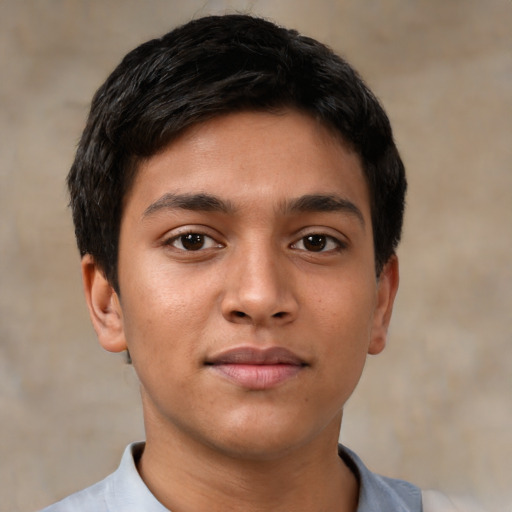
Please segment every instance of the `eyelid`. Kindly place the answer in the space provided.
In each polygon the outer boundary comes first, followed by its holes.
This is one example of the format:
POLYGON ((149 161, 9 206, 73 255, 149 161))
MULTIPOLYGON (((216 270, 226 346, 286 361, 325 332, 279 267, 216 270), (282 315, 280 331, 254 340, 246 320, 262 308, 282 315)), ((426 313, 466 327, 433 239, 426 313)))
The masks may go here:
POLYGON ((300 244, 304 242, 302 241, 308 236, 315 236, 313 235, 306 235, 302 237, 292 244, 291 247, 295 249, 302 250, 309 252, 325 253, 345 248, 347 246, 343 242, 338 239, 334 237, 329 235, 317 234, 317 236, 323 236, 327 239, 327 244, 334 241, 335 247, 325 248, 318 251, 310 251, 304 247, 302 248, 296 247, 300 244))
POLYGON ((309 236, 322 236, 331 241, 334 241, 337 247, 325 250, 318 251, 317 254, 326 253, 330 253, 337 250, 342 250, 348 248, 349 244, 348 238, 339 232, 337 230, 335 235, 333 234, 331 229, 323 227, 313 227, 311 228, 305 228, 298 231, 295 236, 293 241, 290 245, 291 248, 308 252, 314 253, 314 251, 308 251, 306 248, 300 249, 296 247, 299 243, 303 243, 304 239, 309 236))
POLYGON ((171 238, 167 241, 166 245, 174 247, 176 249, 186 252, 198 252, 214 248, 222 247, 222 245, 218 243, 211 237, 207 235, 199 233, 188 233, 203 237, 204 242, 203 246, 199 248, 194 250, 190 250, 183 246, 182 238, 188 234, 184 233, 171 238), (174 244, 181 241, 181 248, 174 244))
POLYGON ((162 238, 162 245, 173 247, 178 250, 184 252, 198 252, 214 248, 220 248, 225 246, 225 243, 219 241, 220 236, 212 234, 210 229, 205 226, 197 225, 188 225, 186 226, 178 227, 166 233, 162 238), (186 251, 188 250, 174 247, 172 243, 179 239, 179 238, 190 234, 195 234, 203 236, 205 239, 209 239, 214 242, 214 246, 199 249, 196 251, 186 251))

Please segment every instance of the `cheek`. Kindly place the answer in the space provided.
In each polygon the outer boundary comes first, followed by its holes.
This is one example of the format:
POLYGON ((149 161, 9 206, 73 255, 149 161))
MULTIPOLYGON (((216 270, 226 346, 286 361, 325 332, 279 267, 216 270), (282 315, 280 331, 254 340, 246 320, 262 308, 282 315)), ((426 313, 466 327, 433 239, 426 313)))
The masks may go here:
POLYGON ((194 268, 180 268, 165 261, 165 258, 154 258, 143 265, 138 265, 129 275, 127 285, 129 289, 127 294, 132 300, 132 311, 137 316, 147 315, 148 319, 160 319, 162 314, 176 322, 190 311, 201 311, 201 307, 208 299, 211 287, 203 275, 194 268))
POLYGON ((314 310, 313 314, 319 323, 319 328, 330 337, 335 337, 345 338, 349 336, 356 339, 369 338, 375 306, 376 296, 376 283, 369 280, 362 282, 350 276, 345 279, 329 280, 314 288, 322 291, 316 293, 311 303, 314 310))
POLYGON ((350 394, 358 381, 365 363, 371 337, 372 321, 375 302, 374 287, 353 281, 349 287, 349 279, 330 286, 324 286, 322 295, 315 297, 314 306, 314 311, 311 316, 314 320, 312 333, 317 337, 315 351, 318 357, 319 371, 328 381, 327 387, 332 390, 333 394, 339 393, 342 399, 348 398, 346 393, 350 394))
POLYGON ((206 347, 200 347, 198 341, 204 339, 203 333, 208 332, 218 311, 219 284, 216 272, 213 277, 211 272, 207 275, 192 267, 175 269, 166 262, 149 261, 145 265, 139 266, 131 271, 132 279, 126 279, 126 302, 122 301, 126 339, 134 363, 138 360, 154 368, 163 368, 184 366, 186 361, 195 361, 206 347))

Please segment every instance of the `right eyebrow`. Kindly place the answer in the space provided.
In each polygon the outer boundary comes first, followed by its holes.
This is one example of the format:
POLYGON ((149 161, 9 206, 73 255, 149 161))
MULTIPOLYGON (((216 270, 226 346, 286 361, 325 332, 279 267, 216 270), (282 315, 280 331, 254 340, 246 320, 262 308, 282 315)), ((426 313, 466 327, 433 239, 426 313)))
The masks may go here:
POLYGON ((143 218, 149 217, 159 211, 167 209, 181 209, 195 211, 202 211, 228 213, 232 212, 234 209, 231 203, 225 201, 213 195, 204 193, 190 194, 182 194, 166 193, 146 208, 143 214, 143 218))

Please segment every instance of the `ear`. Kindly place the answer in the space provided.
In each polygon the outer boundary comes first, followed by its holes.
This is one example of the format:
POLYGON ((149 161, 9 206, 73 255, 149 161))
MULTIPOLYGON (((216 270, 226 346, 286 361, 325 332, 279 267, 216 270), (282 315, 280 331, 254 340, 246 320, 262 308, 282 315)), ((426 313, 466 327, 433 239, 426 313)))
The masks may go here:
POLYGON ((118 295, 105 277, 103 272, 98 266, 91 255, 86 254, 82 259, 81 265, 83 286, 91 320, 101 345, 106 350, 112 352, 120 352, 126 350, 127 346, 124 332, 122 311, 118 295))
POLYGON ((368 353, 374 355, 378 354, 385 348, 388 328, 391 318, 393 306, 399 283, 399 271, 398 258, 394 254, 388 261, 382 270, 378 280, 376 300, 371 337, 368 353))

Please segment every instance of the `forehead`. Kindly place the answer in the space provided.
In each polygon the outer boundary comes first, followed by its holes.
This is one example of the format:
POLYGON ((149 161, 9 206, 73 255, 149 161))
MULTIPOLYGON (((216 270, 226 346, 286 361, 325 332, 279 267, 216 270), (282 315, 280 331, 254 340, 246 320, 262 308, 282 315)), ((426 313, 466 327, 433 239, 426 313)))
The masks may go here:
POLYGON ((232 204, 247 205, 253 202, 262 203, 263 199, 285 203, 291 198, 311 194, 336 195, 353 199, 357 197, 363 210, 368 206, 367 188, 359 156, 332 131, 309 116, 295 111, 288 111, 277 114, 254 112, 242 112, 225 115, 194 126, 185 132, 157 154, 141 162, 132 188, 126 199, 127 203, 135 201, 146 207, 164 193, 204 193, 228 199, 232 204))

